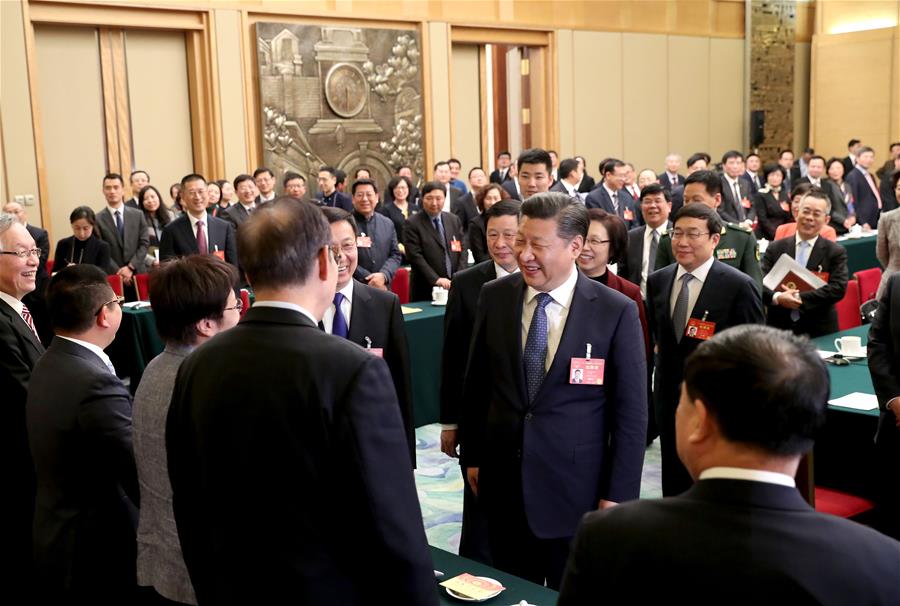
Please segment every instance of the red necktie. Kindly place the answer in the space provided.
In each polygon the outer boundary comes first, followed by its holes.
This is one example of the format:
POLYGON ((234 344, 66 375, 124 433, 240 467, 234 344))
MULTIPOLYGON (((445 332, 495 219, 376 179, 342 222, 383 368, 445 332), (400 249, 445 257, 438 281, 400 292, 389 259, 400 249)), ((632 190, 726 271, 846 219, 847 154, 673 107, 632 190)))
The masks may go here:
POLYGON ((882 207, 882 202, 879 190, 875 185, 874 180, 870 173, 869 174, 867 170, 865 173, 867 181, 875 196, 878 204, 878 208, 881 209, 882 207))
POLYGON ((36 328, 33 322, 32 316, 30 312, 27 307, 23 303, 22 310, 22 317, 26 324, 31 330, 35 335, 35 337, 38 337, 38 332, 37 334, 36 328))
POLYGON ((202 220, 197 222, 197 234, 196 236, 199 254, 208 254, 208 247, 207 240, 204 228, 204 223, 202 220))
POLYGON ((636 188, 633 185, 631 191, 634 201, 635 200, 636 202, 639 198, 636 188))

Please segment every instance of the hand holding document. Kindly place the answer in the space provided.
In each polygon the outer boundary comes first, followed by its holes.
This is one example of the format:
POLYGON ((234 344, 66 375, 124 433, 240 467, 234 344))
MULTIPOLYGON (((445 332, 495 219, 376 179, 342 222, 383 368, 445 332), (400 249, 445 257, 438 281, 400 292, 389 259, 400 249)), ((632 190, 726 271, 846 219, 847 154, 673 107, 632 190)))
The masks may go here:
POLYGON ((794 291, 799 293, 811 291, 826 285, 826 282, 811 271, 800 265, 795 259, 784 253, 779 258, 767 275, 763 279, 764 286, 775 292, 794 291))

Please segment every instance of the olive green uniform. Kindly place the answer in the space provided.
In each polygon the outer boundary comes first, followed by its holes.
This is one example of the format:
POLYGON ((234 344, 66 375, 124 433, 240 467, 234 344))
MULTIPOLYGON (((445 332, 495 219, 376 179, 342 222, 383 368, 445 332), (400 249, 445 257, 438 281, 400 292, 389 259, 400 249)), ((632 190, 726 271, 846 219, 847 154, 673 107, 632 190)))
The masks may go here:
MULTIPOLYGON (((733 223, 725 223, 721 232, 720 241, 715 250, 716 259, 737 269, 750 277, 762 288, 762 274, 760 264, 757 240, 750 229, 733 223)), ((659 238, 657 256, 654 269, 657 270, 676 262, 672 249, 670 234, 668 231, 659 238)))

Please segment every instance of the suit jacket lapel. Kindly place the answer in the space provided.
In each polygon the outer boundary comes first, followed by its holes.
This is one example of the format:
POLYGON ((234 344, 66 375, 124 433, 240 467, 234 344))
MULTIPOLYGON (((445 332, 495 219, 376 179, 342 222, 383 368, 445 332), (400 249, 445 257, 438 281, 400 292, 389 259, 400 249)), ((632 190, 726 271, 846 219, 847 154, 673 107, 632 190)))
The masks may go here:
MULTIPOLYGON (((434 239, 440 246, 444 250, 446 250, 447 246, 446 242, 441 236, 440 232, 435 226, 431 217, 426 214, 428 213, 421 213, 424 215, 426 223, 434 239)), ((443 212, 440 218, 443 225, 443 212)), ((445 235, 448 226, 444 225, 445 235)))
POLYGON ((715 291, 717 278, 720 273, 720 261, 714 260, 700 291, 690 315, 691 318, 702 318, 705 312, 709 309, 711 301, 716 295, 715 291))
POLYGON ((675 263, 660 271, 670 272, 666 277, 665 286, 661 294, 662 296, 658 298, 658 305, 662 305, 663 309, 659 316, 665 319, 664 325, 660 327, 660 335, 671 335, 674 331, 674 326, 670 306, 671 296, 674 285, 675 277, 677 273, 678 264, 675 263))
POLYGON ((365 286, 357 281, 353 279, 353 298, 351 306, 351 311, 348 328, 348 340, 364 346, 364 339, 368 323, 366 314, 371 297, 365 286))
POLYGON ((806 267, 813 271, 820 271, 820 267, 824 266, 825 258, 825 252, 826 245, 822 236, 821 235, 817 238, 816 242, 810 251, 806 267))
POLYGON ((181 230, 185 244, 187 244, 192 252, 199 253, 199 248, 191 225, 190 218, 186 215, 184 215, 184 221, 179 221, 180 225, 177 228, 181 230))
POLYGON ((34 333, 27 325, 22 317, 4 301, 0 301, 0 312, 6 316, 10 324, 34 350, 36 355, 31 357, 36 360, 40 355, 44 353, 44 348, 34 333))
POLYGON ((113 235, 113 239, 121 249, 122 248, 121 239, 112 216, 106 207, 98 213, 97 218, 101 224, 101 228, 107 231, 113 235))
POLYGON ((516 313, 507 315, 511 325, 510 329, 513 330, 515 349, 513 354, 518 385, 519 397, 525 408, 529 407, 524 367, 522 333, 522 317, 524 309, 524 304, 527 293, 527 287, 520 273, 515 275, 519 283, 515 291, 515 297, 516 313))

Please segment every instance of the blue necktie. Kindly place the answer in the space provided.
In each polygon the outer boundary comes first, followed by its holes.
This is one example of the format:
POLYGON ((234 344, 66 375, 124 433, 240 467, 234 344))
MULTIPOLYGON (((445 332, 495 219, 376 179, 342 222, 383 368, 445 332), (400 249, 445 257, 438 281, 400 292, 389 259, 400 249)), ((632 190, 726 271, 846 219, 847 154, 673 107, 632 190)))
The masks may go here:
MULTIPOLYGON (((805 268, 807 264, 809 256, 810 243, 805 240, 801 240, 799 244, 799 249, 797 252, 796 260, 798 264, 805 268)), ((790 315, 792 322, 797 322, 800 318, 800 313, 799 309, 792 309, 790 315)))
POLYGON ((121 214, 121 211, 117 210, 115 213, 115 221, 117 230, 121 239, 124 241, 124 226, 121 214))
POLYGON ((335 307, 335 311, 332 324, 332 335, 347 338, 348 334, 348 326, 341 309, 341 304, 344 299, 344 295, 339 292, 335 294, 333 301, 335 307))
POLYGON ((545 373, 545 367, 548 345, 548 321, 545 309, 548 304, 552 301, 552 297, 546 293, 538 293, 537 302, 527 336, 523 358, 524 363, 529 404, 533 401, 543 381, 545 373))
POLYGON ((444 228, 440 217, 434 217, 433 222, 435 227, 438 231, 441 237, 441 239, 444 245, 444 259, 447 278, 452 277, 452 266, 448 250, 447 249, 447 241, 444 228))

